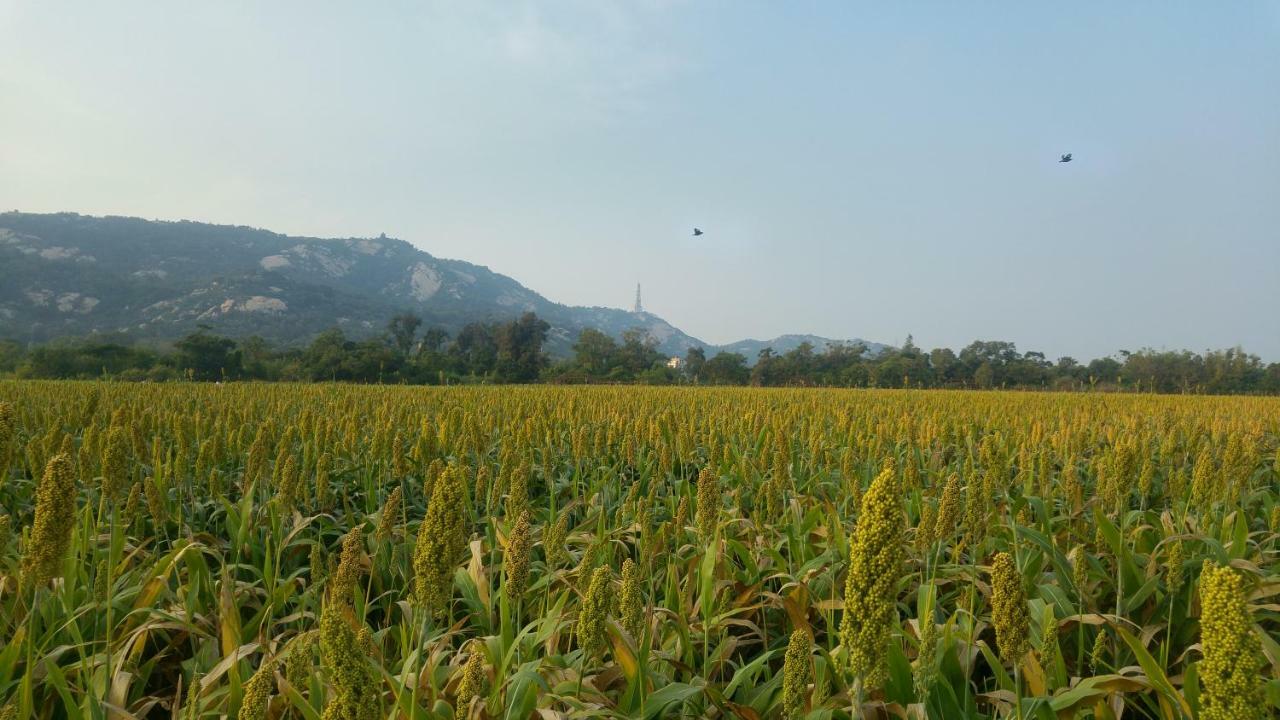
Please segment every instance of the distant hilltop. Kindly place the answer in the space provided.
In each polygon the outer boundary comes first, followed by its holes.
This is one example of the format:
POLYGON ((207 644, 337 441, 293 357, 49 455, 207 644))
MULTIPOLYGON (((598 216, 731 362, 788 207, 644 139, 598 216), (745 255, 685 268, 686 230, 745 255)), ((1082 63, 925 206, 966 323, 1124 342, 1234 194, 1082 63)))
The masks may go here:
MULTIPOLYGON (((408 311, 420 316, 426 325, 455 333, 468 323, 508 320, 531 310, 551 325, 545 350, 555 356, 567 356, 580 331, 591 327, 616 338, 635 327, 646 331, 665 355, 683 355, 692 347, 703 347, 710 356, 722 351, 741 352, 752 364, 765 346, 783 354, 808 341, 818 352, 839 341, 808 335, 785 335, 770 341, 745 340, 719 347, 694 338, 636 304, 636 312, 616 308, 568 306, 553 302, 506 276, 464 261, 438 258, 401 240, 385 237, 328 239, 288 236, 250 227, 118 217, 9 212, 0 214, 0 336, 24 342, 44 342, 58 338, 99 336, 168 342, 205 327, 216 333, 240 338, 255 335, 277 344, 300 345, 333 326, 356 338, 379 334, 394 315, 408 311)), ((873 355, 887 347, 881 344, 850 340, 864 343, 873 355)))

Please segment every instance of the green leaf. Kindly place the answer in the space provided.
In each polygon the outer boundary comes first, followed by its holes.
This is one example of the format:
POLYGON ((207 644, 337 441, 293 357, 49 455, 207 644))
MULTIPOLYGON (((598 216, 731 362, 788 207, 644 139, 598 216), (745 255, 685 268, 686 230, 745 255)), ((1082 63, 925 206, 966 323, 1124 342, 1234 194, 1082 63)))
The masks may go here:
POLYGON ((1142 645, 1139 639, 1120 626, 1116 625, 1112 629, 1124 640, 1136 657, 1140 665, 1155 688, 1170 702, 1174 703, 1181 711, 1184 718, 1193 716, 1192 710, 1186 700, 1173 686, 1160 664, 1142 645))
POLYGON ((675 704, 683 704, 703 693, 703 687, 682 683, 672 683, 650 694, 645 703, 644 720, 668 716, 666 709, 675 704))

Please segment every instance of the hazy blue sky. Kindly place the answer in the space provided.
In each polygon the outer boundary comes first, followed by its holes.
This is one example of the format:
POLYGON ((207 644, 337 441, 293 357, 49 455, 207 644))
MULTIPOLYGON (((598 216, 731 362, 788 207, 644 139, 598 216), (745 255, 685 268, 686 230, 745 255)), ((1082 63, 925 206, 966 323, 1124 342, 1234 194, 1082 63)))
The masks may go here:
POLYGON ((1280 2, 990 3, 563 2, 345 3, 327 9, 317 2, 0 2, 0 207, 250 224, 292 234, 401 237, 434 254, 483 263, 562 303, 629 306, 637 280, 644 285, 646 307, 712 343, 798 331, 899 343, 910 332, 921 346, 959 346, 976 338, 1013 340, 1022 348, 1087 357, 1145 345, 1199 349, 1239 344, 1272 360, 1280 359, 1280 2))

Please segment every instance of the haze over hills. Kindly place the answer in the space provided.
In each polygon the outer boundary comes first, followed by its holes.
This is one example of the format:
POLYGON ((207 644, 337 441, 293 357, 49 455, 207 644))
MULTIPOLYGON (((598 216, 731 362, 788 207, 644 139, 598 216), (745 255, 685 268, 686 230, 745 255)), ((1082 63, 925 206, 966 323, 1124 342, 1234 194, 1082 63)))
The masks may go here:
MULTIPOLYGON (((384 237, 332 239, 287 236, 255 228, 182 221, 154 221, 135 218, 11 212, 0 214, 0 336, 28 342, 97 335, 120 335, 146 341, 171 341, 205 326, 231 337, 259 336, 284 345, 304 343, 323 330, 336 326, 354 338, 381 333, 392 315, 409 310, 429 325, 455 333, 468 322, 508 320, 530 310, 551 324, 546 350, 555 356, 567 355, 580 330, 593 327, 616 338, 632 328, 643 328, 667 355, 680 355, 698 345, 712 355, 723 349, 690 336, 654 314, 613 308, 566 306, 549 300, 507 276, 464 261, 437 258, 401 240, 384 237)), ((807 340, 819 351, 834 341, 814 336, 788 335, 773 341, 746 340, 722 347, 754 359, 761 348, 771 346, 781 354, 807 340)), ((866 342, 873 353, 885 346, 866 342)))

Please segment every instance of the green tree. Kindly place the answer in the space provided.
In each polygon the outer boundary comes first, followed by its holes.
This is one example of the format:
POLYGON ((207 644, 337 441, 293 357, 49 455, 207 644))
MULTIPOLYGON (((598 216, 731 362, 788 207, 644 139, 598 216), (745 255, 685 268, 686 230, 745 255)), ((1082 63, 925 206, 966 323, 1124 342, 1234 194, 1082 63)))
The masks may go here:
POLYGON ((707 360, 704 348, 695 346, 688 349, 685 356, 684 367, 683 369, 687 377, 695 383, 699 381, 703 373, 707 360))
POLYGON ((422 325, 422 319, 412 313, 406 312, 394 316, 388 324, 387 330, 395 346, 403 357, 407 357, 412 350, 418 328, 422 325))
POLYGON ((618 350, 616 342, 610 337, 601 331, 591 328, 587 328, 582 331, 573 347, 575 355, 574 363, 587 375, 594 378, 600 378, 606 376, 615 362, 618 350))
POLYGON ((495 375, 503 382, 522 383, 533 382, 538 378, 539 374, 549 363, 547 356, 542 351, 542 345, 551 326, 531 312, 527 312, 518 320, 499 325, 494 335, 496 348, 495 375))
POLYGON ((204 329, 180 339, 175 345, 177 352, 177 363, 179 370, 190 374, 193 379, 207 381, 218 380, 224 377, 239 377, 242 372, 242 357, 233 340, 209 334, 204 329))
POLYGON ((461 329, 449 351, 450 356, 456 369, 461 373, 482 376, 492 372, 497 358, 497 347, 492 328, 481 323, 469 323, 461 329))
POLYGON ((747 383, 751 376, 751 372, 746 365, 746 359, 743 355, 736 353, 725 353, 721 352, 707 361, 704 368, 706 383, 718 385, 742 385, 747 383))

